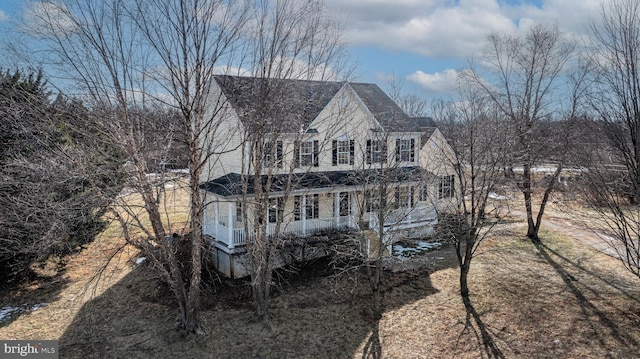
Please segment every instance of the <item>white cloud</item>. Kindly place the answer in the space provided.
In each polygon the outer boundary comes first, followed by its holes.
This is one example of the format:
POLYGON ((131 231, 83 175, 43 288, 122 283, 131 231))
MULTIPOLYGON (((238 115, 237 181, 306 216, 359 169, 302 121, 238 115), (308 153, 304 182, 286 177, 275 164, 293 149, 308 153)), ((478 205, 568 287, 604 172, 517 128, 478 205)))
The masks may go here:
POLYGON ((534 5, 531 0, 527 0, 511 5, 499 0, 404 0, 391 2, 382 0, 329 0, 330 6, 340 12, 346 19, 347 37, 353 45, 372 45, 388 49, 412 52, 431 57, 449 58, 454 57, 467 57, 476 52, 482 47, 488 34, 493 31, 504 32, 514 32, 527 27, 532 23, 546 23, 557 24, 569 37, 582 38, 588 31, 588 24, 591 19, 597 16, 600 0, 542 0, 539 6, 534 5))
POLYGON ((448 69, 441 72, 437 72, 432 74, 426 73, 422 71, 417 71, 412 74, 407 76, 407 80, 416 84, 426 93, 435 94, 433 93, 442 94, 451 94, 455 93, 457 88, 459 75, 458 71, 452 69, 448 69))
POLYGON ((3 10, 0 10, 0 22, 7 21, 9 18, 3 10))
POLYGON ((35 2, 31 3, 25 8, 24 19, 25 19, 24 28, 28 32, 45 36, 52 35, 61 36, 73 32, 78 28, 72 14, 65 5, 49 1, 46 2, 35 2))

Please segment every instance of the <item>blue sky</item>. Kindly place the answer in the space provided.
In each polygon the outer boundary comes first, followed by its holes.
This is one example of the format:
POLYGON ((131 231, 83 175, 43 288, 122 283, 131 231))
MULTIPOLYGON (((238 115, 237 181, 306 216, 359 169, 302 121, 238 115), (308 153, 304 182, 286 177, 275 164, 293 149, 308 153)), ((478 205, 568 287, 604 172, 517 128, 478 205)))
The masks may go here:
MULTIPOLYGON (((389 77, 394 76, 404 84, 403 90, 427 97, 449 96, 454 91, 456 74, 472 55, 480 51, 488 34, 493 31, 515 33, 535 23, 548 23, 556 25, 570 38, 584 39, 590 19, 597 16, 601 0, 326 0, 329 10, 343 21, 350 54, 356 64, 355 80, 362 82, 372 82, 387 90, 389 77)), ((19 16, 27 0, 0 0, 0 34, 7 34, 13 31, 12 24, 19 16)), ((6 66, 10 64, 3 63, 0 57, 0 65, 6 66)))

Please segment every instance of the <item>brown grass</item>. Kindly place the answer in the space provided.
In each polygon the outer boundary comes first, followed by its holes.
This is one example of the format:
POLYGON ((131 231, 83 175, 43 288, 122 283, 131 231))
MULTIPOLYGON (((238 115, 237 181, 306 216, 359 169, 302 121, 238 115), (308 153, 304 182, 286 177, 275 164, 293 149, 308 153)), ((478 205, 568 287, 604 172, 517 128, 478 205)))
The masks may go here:
MULTIPOLYGON (((101 258, 109 255, 121 243, 110 237, 99 239, 85 251, 70 259, 66 273, 33 283, 0 298, 4 304, 48 302, 49 306, 23 315, 0 330, 0 338, 39 339, 59 339, 63 358, 359 358, 372 325, 367 303, 367 287, 364 281, 358 283, 346 278, 330 279, 320 276, 290 277, 279 286, 268 321, 258 321, 253 315, 247 284, 243 282, 226 282, 207 292, 203 319, 209 334, 202 336, 186 336, 176 329, 176 310, 166 289, 144 266, 133 269, 128 259, 134 253, 126 252, 115 261, 97 286, 86 287, 87 280, 95 271, 101 258)), ((636 278, 626 272, 617 261, 558 233, 541 232, 543 246, 536 247, 522 237, 523 227, 517 224, 499 228, 482 246, 470 273, 471 298, 482 322, 501 354, 507 358, 636 358, 640 352, 640 288, 636 278)), ((478 358, 487 356, 478 338, 479 325, 466 326, 466 313, 459 297, 457 273, 450 249, 426 255, 434 265, 403 273, 385 272, 385 313, 379 325, 385 358, 478 358)))

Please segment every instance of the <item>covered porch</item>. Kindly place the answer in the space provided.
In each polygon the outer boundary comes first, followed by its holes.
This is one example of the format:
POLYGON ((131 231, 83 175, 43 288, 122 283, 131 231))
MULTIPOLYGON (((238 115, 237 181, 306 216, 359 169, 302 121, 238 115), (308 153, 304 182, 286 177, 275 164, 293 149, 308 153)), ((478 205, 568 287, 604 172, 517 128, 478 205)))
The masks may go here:
MULTIPOLYGON (((358 212, 354 203, 355 192, 346 192, 342 192, 297 194, 289 196, 286 201, 280 201, 280 197, 273 197, 273 202, 264 217, 267 221, 265 228, 267 236, 282 235, 293 235, 303 237, 326 231, 354 229, 358 229, 357 216, 358 212), (278 224, 279 228, 278 234, 276 231, 278 224)), ((204 234, 213 237, 217 246, 230 251, 243 246, 249 241, 253 241, 255 220, 251 209, 247 210, 248 225, 244 223, 242 211, 242 207, 246 205, 239 201, 218 200, 211 203, 205 211, 205 217, 203 229, 204 234)))

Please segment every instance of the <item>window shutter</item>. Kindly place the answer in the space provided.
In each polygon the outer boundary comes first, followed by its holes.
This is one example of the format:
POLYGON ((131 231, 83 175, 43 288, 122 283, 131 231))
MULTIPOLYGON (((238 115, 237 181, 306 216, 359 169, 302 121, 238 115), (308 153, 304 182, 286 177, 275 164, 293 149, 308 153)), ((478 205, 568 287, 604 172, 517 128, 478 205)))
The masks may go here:
POLYGON ((294 196, 294 220, 299 221, 297 220, 301 220, 301 211, 305 209, 301 209, 302 202, 301 201, 301 196, 294 196))
POLYGON ((415 205, 414 186, 409 186, 409 193, 410 203, 409 207, 414 207, 415 205))
POLYGON ((279 141, 276 142, 276 147, 275 156, 276 164, 277 168, 282 168, 283 166, 283 142, 279 140, 279 141))
POLYGON ((394 208, 398 208, 402 206, 402 205, 400 202, 400 191, 399 187, 396 187, 395 190, 394 195, 395 193, 395 199, 394 208))
POLYGON ((366 145, 366 153, 365 155, 367 164, 371 164, 372 162, 372 142, 371 140, 367 140, 366 145))
POLYGON ((354 140, 350 140, 350 165, 354 165, 354 159, 355 151, 354 140))
POLYGON ((415 139, 412 138, 410 141, 410 162, 414 162, 415 160, 415 139))
POLYGON ((400 155, 400 139, 396 139, 396 162, 400 161, 401 160, 400 155))
POLYGON ((298 140, 294 141, 294 151, 293 156, 294 156, 293 160, 294 168, 296 168, 300 167, 300 141, 296 141, 298 140))
POLYGON ((333 166, 337 166, 337 140, 333 140, 332 143, 332 164, 333 166))
POLYGON ((382 153, 381 158, 381 163, 385 163, 387 162, 388 148, 387 144, 387 140, 386 138, 382 140, 382 144, 381 149, 382 153))
POLYGON ((313 166, 315 167, 319 167, 319 141, 315 140, 313 142, 313 147, 314 161, 313 166))

